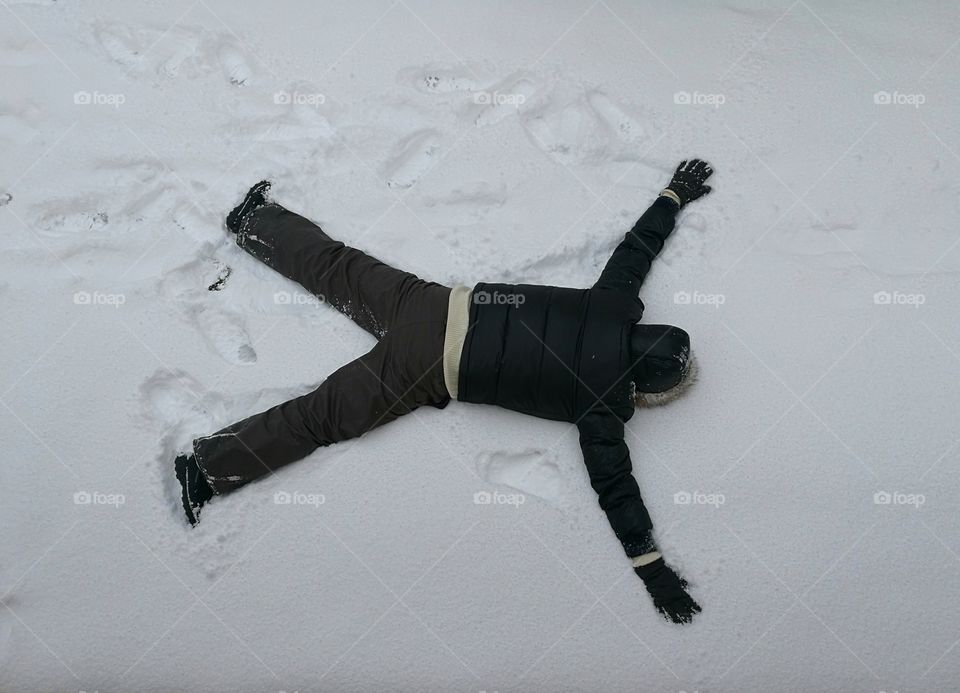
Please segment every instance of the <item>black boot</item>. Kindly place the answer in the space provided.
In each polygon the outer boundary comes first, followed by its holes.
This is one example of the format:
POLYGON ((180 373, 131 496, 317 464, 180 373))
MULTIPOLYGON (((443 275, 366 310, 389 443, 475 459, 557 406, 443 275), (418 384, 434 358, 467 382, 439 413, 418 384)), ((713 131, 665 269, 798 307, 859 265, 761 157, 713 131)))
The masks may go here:
POLYGON ((201 472, 194 456, 179 455, 175 461, 175 472, 182 489, 181 500, 188 520, 193 527, 200 521, 200 510, 207 501, 214 495, 212 490, 201 472))
POLYGON ((272 185, 270 181, 264 180, 250 188, 244 200, 227 215, 226 222, 226 226, 232 233, 237 234, 239 231, 245 218, 253 211, 267 203, 266 195, 272 185))

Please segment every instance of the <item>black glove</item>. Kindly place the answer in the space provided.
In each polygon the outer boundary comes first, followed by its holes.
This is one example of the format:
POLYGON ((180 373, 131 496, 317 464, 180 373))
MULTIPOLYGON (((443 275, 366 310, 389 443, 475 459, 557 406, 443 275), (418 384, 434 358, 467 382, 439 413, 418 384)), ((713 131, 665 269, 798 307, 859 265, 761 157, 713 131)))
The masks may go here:
POLYGON ((713 171, 709 164, 699 159, 681 162, 667 188, 679 198, 681 207, 711 191, 711 187, 703 184, 713 171))
POLYGON ((635 567, 635 572, 644 582, 658 612, 667 620, 680 624, 692 622, 694 615, 701 612, 701 608, 686 591, 687 584, 685 580, 677 575, 662 559, 661 557, 646 565, 635 567))

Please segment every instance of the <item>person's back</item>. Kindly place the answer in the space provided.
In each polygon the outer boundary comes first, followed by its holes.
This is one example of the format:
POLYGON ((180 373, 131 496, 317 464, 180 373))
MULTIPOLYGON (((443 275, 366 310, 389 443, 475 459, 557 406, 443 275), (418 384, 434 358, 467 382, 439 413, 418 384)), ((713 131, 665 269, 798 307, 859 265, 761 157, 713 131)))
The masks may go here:
POLYGON ((642 316, 643 306, 639 299, 624 292, 601 289, 588 290, 543 286, 480 283, 470 295, 469 324, 460 359, 457 399, 466 402, 496 405, 542 418, 575 422, 601 398, 617 407, 629 399, 629 380, 620 376, 630 370, 630 329, 642 316))

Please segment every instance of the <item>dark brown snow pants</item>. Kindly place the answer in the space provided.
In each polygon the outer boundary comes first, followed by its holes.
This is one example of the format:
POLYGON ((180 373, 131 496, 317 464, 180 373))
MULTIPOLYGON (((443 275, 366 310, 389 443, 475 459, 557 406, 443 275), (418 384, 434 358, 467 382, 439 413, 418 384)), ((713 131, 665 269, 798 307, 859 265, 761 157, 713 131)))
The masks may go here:
POLYGON ((339 310, 380 340, 369 352, 335 371, 315 391, 273 407, 193 442, 197 462, 216 493, 223 494, 310 454, 317 448, 359 436, 423 405, 444 407, 450 399, 443 380, 442 355, 450 289, 393 268, 360 251, 330 238, 316 224, 272 202, 252 212, 236 240, 244 250, 339 310))

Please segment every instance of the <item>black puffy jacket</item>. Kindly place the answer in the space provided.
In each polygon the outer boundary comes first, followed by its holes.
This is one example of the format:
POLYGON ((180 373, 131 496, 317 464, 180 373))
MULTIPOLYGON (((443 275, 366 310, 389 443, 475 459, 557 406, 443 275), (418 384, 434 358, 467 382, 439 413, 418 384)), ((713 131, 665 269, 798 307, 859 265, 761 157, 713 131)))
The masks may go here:
POLYGON ((643 305, 638 296, 640 286, 674 226, 677 204, 661 196, 642 216, 616 248, 595 285, 589 289, 481 283, 474 288, 467 334, 461 355, 458 385, 460 401, 496 405, 539 417, 576 423, 585 464, 599 501, 628 556, 636 556, 653 550, 652 524, 631 471, 630 452, 624 440, 624 423, 632 417, 630 330, 642 317, 643 305))

